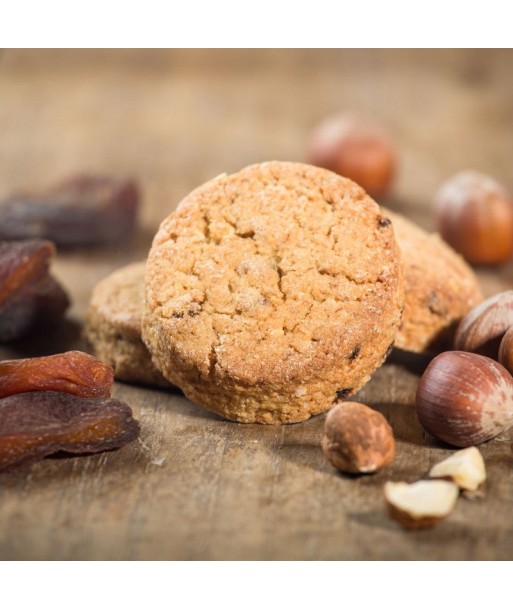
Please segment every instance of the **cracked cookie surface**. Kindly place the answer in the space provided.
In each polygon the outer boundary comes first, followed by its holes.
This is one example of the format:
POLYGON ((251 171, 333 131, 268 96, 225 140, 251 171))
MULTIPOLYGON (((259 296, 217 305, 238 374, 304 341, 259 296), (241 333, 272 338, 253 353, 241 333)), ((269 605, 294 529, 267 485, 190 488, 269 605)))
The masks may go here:
POLYGON ((234 175, 218 177, 193 191, 161 225, 150 250, 146 273, 146 311, 143 321, 143 338, 157 367, 193 401, 231 420, 276 424, 301 421, 330 408, 337 395, 352 396, 383 361, 399 324, 403 302, 403 282, 398 249, 391 226, 378 206, 358 185, 329 171, 298 163, 270 162, 248 167, 234 175))
POLYGON ((401 251, 405 282, 405 306, 400 328, 395 341, 395 346, 401 349, 414 352, 435 352, 451 347, 455 329, 459 321, 470 309, 484 299, 475 273, 463 259, 435 233, 428 233, 401 215, 384 208, 385 213, 392 221, 396 238, 401 251))
POLYGON ((114 368, 115 378, 128 382, 159 386, 166 386, 170 385, 155 367, 141 337, 141 323, 144 305, 144 284, 145 262, 130 264, 121 268, 99 282, 94 289, 86 316, 85 337, 91 343, 98 358, 114 368))

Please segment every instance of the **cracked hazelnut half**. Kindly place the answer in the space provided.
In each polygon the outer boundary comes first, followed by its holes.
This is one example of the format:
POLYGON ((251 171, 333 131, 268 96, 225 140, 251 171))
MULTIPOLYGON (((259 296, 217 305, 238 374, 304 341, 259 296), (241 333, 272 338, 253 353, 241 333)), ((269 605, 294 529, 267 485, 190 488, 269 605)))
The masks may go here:
POLYGON ((391 517, 406 528, 415 529, 433 526, 447 517, 453 510, 460 491, 455 483, 442 480, 430 480, 428 481, 420 481, 410 484, 403 482, 387 482, 384 487, 385 500, 391 517))
POLYGON ((392 430, 384 416, 380 413, 362 404, 354 402, 338 402, 329 412, 326 418, 322 443, 322 448, 326 457, 335 468, 347 473, 367 474, 376 472, 392 462, 395 454, 395 443, 392 430))
POLYGON ((458 451, 432 467, 429 473, 429 477, 434 478, 445 478, 450 479, 457 484, 459 488, 463 490, 474 491, 486 480, 486 472, 483 458, 479 450, 475 447, 468 447, 468 448, 458 451))

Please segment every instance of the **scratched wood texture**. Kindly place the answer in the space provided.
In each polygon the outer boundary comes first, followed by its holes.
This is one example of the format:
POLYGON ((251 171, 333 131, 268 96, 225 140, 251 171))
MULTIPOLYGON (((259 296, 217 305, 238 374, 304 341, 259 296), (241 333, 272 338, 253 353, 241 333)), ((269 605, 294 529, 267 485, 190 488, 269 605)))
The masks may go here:
MULTIPOLYGON (((53 267, 74 301, 65 326, 51 334, 0 348, 0 358, 53 353, 81 346, 81 323, 94 284, 117 267, 145 256, 158 224, 194 186, 220 173, 234 171, 250 163, 269 159, 304 160, 307 135, 318 119, 337 110, 354 110, 370 115, 390 128, 398 144, 401 165, 394 197, 386 203, 427 227, 432 227, 431 198, 440 181, 458 169, 473 167, 490 172, 513 190, 513 53, 504 51, 3 51, 0 55, 0 196, 25 185, 44 184, 79 170, 133 175, 139 179, 144 195, 140 229, 134 239, 116 248, 60 252, 53 267)), ((396 460, 387 470, 375 476, 358 478, 338 474, 324 459, 319 446, 324 416, 294 426, 270 427, 229 423, 194 405, 179 394, 116 383, 113 395, 129 403, 142 424, 141 440, 113 453, 73 458, 51 458, 15 472, 0 475, 0 559, 303 559, 513 559, 513 459, 510 433, 483 446, 489 478, 482 498, 460 499, 452 516, 433 530, 406 533, 388 519, 383 506, 382 487, 386 480, 415 480, 451 451, 428 438, 419 426, 412 406, 418 377, 426 363, 422 358, 395 353, 358 396, 384 413, 393 426, 398 443, 396 460)), ((487 294, 513 285, 513 265, 478 271, 487 294)))

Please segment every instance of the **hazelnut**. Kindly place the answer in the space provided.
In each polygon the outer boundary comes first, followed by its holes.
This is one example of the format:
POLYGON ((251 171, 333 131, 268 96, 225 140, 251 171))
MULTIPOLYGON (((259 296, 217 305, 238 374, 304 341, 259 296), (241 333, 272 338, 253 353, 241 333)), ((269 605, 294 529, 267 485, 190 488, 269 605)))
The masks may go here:
POLYGON ((392 430, 384 416, 380 413, 362 404, 354 402, 338 402, 329 412, 326 418, 322 443, 322 448, 326 457, 335 468, 347 473, 373 473, 391 463, 395 454, 395 443, 392 430))
POLYGON ((432 467, 429 473, 430 478, 447 478, 452 480, 461 490, 474 491, 485 481, 486 477, 485 465, 482 455, 476 447, 473 446, 456 452, 446 459, 432 467))
POLYGON ((498 264, 509 260, 513 254, 513 204, 509 195, 503 187, 489 176, 473 171, 460 172, 443 184, 435 197, 435 217, 438 230, 444 239, 470 262, 478 264, 498 264))
POLYGON ((513 424, 513 379, 506 369, 494 360, 477 354, 458 351, 451 351, 440 354, 432 360, 420 380, 416 396, 416 409, 419 420, 423 427, 435 437, 448 443, 460 447, 472 446, 494 438, 513 424))
POLYGON ((467 313, 460 322, 455 335, 454 348, 458 350, 474 352, 497 359, 500 342, 504 334, 513 324, 513 290, 509 290, 493 296, 480 304, 467 313))
POLYGON ((500 344, 499 352, 498 357, 500 363, 513 375, 513 324, 504 335, 500 344))
POLYGON ((385 500, 391 517, 405 527, 413 529, 433 526, 448 516, 453 510, 459 494, 459 489, 454 483, 442 480, 431 480, 429 481, 420 481, 410 484, 403 482, 387 482, 384 487, 385 500))
POLYGON ((352 180, 357 183, 372 196, 379 197, 386 194, 390 188, 396 165, 394 148, 388 135, 379 127, 363 119, 348 115, 337 115, 326 119, 314 130, 309 147, 309 159, 312 164, 326 168, 352 180))

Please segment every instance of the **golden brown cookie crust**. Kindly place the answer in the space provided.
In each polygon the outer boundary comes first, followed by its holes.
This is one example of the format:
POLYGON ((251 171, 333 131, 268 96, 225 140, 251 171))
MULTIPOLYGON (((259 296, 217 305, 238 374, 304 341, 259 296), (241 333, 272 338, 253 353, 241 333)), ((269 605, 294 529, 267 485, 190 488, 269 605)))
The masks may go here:
POLYGON ((282 423, 299 422, 328 409, 336 397, 354 395, 382 362, 398 328, 403 302, 403 283, 399 254, 390 222, 385 219, 378 205, 356 184, 329 171, 298 163, 272 162, 251 166, 231 176, 221 176, 194 190, 160 226, 149 255, 146 274, 146 313, 143 320, 143 338, 157 367, 193 401, 225 417, 239 422, 282 423))
POLYGON ((141 262, 128 265, 116 271, 98 283, 93 292, 86 318, 85 336, 92 346, 98 358, 114 368, 116 379, 124 381, 159 386, 170 386, 151 362, 151 358, 141 338, 141 322, 144 303, 144 281, 145 263, 141 262))
POLYGON ((483 296, 476 275, 467 263, 435 233, 428 233, 401 215, 384 208, 385 214, 392 220, 396 238, 402 254, 405 283, 405 306, 401 325, 395 341, 395 346, 401 349, 414 352, 434 352, 450 347, 457 323, 468 311, 482 300, 483 296))

